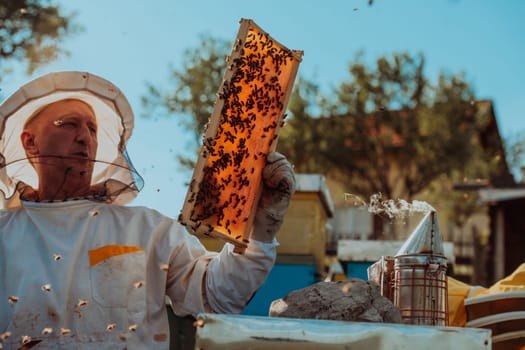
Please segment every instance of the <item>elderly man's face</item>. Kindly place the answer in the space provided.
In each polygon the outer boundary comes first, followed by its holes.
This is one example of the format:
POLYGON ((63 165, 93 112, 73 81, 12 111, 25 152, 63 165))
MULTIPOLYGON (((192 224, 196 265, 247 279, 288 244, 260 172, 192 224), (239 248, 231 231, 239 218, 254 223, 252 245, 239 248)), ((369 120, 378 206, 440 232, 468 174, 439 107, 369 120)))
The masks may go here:
POLYGON ((91 176, 98 145, 97 138, 97 127, 96 118, 93 111, 89 105, 79 100, 63 100, 51 104, 46 107, 27 124, 22 137, 22 141, 27 154, 32 158, 35 164, 51 164, 63 166, 72 171, 91 176))

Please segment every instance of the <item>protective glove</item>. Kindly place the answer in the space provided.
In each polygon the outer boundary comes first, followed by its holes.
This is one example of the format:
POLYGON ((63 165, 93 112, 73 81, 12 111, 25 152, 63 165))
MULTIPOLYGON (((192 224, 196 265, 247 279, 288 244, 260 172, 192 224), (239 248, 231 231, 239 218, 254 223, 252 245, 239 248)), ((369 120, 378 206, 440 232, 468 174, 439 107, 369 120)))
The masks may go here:
POLYGON ((277 152, 270 152, 267 157, 265 167, 263 170, 262 177, 263 187, 255 216, 253 230, 251 236, 252 239, 262 242, 272 242, 282 223, 289 206, 291 198, 295 190, 295 180, 293 168, 284 155, 277 152))

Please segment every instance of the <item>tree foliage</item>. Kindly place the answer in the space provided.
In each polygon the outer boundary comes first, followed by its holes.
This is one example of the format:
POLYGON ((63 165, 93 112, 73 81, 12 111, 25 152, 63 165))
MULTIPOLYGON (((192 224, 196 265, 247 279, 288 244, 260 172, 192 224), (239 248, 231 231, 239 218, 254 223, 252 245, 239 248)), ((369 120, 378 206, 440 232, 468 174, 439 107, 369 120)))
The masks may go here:
POLYGON ((58 6, 50 0, 9 0, 0 2, 0 69, 5 75, 7 62, 25 62, 27 66, 27 72, 31 74, 37 66, 51 61, 64 52, 59 45, 60 40, 70 34, 77 32, 81 28, 72 22, 74 14, 64 15, 58 6))
MULTIPOLYGON (((441 74, 436 84, 431 84, 425 75, 425 61, 423 55, 412 56, 407 53, 396 54, 389 57, 379 57, 371 69, 362 60, 362 54, 358 54, 349 68, 350 79, 342 82, 330 97, 323 96, 314 82, 298 78, 288 105, 287 125, 281 131, 278 147, 293 163, 297 172, 318 172, 334 178, 350 191, 364 197, 379 192, 389 198, 403 198, 407 200, 426 189, 440 192, 462 176, 480 177, 488 174, 482 149, 473 140, 478 132, 473 91, 462 76, 441 74)), ((186 50, 181 69, 171 71, 173 88, 163 92, 150 85, 148 94, 142 99, 151 111, 160 110, 168 114, 172 113, 183 121, 185 127, 193 133, 197 151, 204 127, 211 113, 226 65, 224 58, 229 52, 230 44, 204 35, 198 48, 186 50)), ((191 166, 191 162, 186 160, 185 164, 191 166)))
POLYGON ((319 106, 322 102, 323 96, 320 94, 318 86, 314 83, 305 79, 298 77, 291 95, 288 106, 288 112, 289 116, 285 117, 286 125, 281 131, 277 149, 288 157, 293 163, 296 172, 305 173, 311 173, 320 172, 323 167, 324 161, 320 153, 321 148, 319 144, 323 143, 322 134, 318 129, 319 125, 318 120, 316 116, 319 111, 319 106))
POLYGON ((371 69, 361 62, 359 57, 349 66, 350 80, 342 83, 336 92, 336 99, 327 117, 322 119, 322 132, 326 134, 326 146, 321 151, 321 157, 328 161, 330 169, 340 175, 340 179, 359 194, 382 193, 389 198, 401 197, 409 200, 442 174, 450 175, 454 169, 461 169, 470 161, 473 149, 472 139, 476 132, 474 95, 462 76, 448 76, 441 74, 437 85, 433 86, 424 75, 425 61, 422 55, 412 57, 407 52, 377 59, 375 68, 371 69))
POLYGON ((509 165, 512 169, 514 174, 518 179, 519 182, 525 183, 524 175, 525 175, 525 132, 521 131, 520 132, 516 132, 508 137, 505 144, 508 156, 509 165))
MULTIPOLYGON (((182 126, 192 133, 195 143, 195 152, 197 152, 205 126, 213 110, 214 104, 226 67, 226 57, 231 49, 231 43, 206 35, 201 35, 199 47, 184 50, 181 70, 172 68, 170 75, 170 82, 173 86, 166 91, 162 91, 150 83, 147 94, 142 97, 142 103, 146 110, 148 115, 170 115, 180 118, 182 126)), ((189 168, 194 167, 194 160, 179 154, 178 159, 181 164, 189 168)))

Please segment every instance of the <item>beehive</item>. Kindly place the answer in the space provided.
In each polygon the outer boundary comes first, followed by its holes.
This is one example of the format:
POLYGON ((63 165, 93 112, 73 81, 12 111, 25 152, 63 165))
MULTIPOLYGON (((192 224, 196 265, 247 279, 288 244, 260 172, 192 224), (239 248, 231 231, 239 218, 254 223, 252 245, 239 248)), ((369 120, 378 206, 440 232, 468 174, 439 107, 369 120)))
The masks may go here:
POLYGON ((296 190, 282 226, 276 238, 279 243, 277 248, 278 260, 295 261, 301 260, 300 257, 313 257, 318 272, 323 273, 326 254, 327 225, 328 221, 334 214, 333 200, 326 184, 325 176, 318 174, 296 174, 296 190))
POLYGON ((243 252, 249 241, 249 236, 254 217, 254 210, 260 194, 262 172, 267 154, 275 149, 279 132, 282 125, 288 101, 303 52, 288 49, 276 41, 251 20, 241 18, 240 27, 231 53, 227 61, 227 67, 222 84, 219 90, 212 114, 207 126, 199 156, 179 219, 182 224, 190 227, 197 236, 209 236, 216 237, 234 244, 237 252, 243 252))

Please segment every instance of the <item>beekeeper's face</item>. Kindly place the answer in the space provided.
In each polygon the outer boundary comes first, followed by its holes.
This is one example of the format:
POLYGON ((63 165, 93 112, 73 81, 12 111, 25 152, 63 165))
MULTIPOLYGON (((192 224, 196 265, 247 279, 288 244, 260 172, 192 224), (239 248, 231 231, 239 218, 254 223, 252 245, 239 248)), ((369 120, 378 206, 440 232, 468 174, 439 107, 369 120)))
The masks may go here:
POLYGON ((21 136, 23 145, 30 160, 38 171, 38 166, 50 165, 55 166, 56 170, 65 169, 72 172, 71 175, 80 174, 90 179, 92 172, 98 144, 97 139, 97 125, 96 118, 92 109, 88 104, 79 100, 70 99, 55 102, 47 106, 28 122, 21 136))

